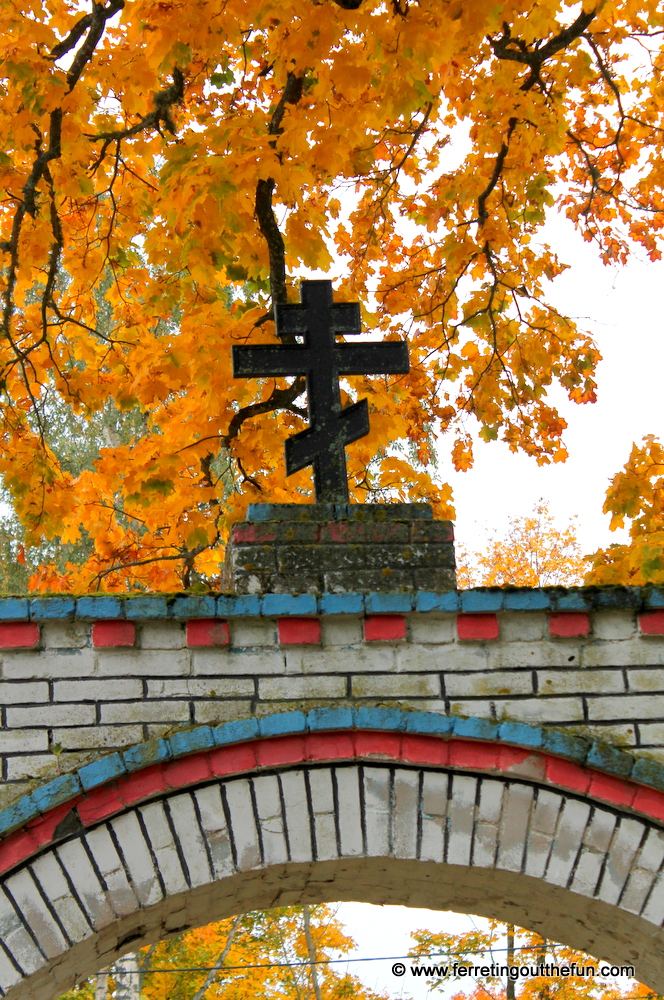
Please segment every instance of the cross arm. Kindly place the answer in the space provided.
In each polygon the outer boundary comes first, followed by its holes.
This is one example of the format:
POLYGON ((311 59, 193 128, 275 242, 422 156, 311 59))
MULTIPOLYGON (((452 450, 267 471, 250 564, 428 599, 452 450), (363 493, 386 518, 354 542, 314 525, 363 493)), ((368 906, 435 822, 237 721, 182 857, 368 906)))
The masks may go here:
POLYGON ((308 352, 305 347, 274 345, 244 345, 232 347, 233 377, 247 377, 292 376, 304 374, 308 372, 310 364, 307 359, 308 352))
POLYGON ((335 350, 338 374, 393 374, 408 373, 410 369, 407 344, 402 341, 390 341, 378 344, 337 344, 335 350))

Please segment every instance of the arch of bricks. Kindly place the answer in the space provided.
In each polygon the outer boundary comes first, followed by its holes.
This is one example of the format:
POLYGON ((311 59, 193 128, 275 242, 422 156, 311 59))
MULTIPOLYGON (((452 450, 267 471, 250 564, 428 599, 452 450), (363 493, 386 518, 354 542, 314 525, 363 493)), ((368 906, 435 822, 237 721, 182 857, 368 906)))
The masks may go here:
POLYGON ((0 851, 0 988, 4 996, 49 1000, 129 949, 195 925, 253 908, 343 899, 455 909, 508 919, 556 939, 637 968, 637 976, 658 990, 664 983, 664 793, 644 784, 633 769, 629 777, 608 776, 593 744, 522 724, 506 724, 496 729, 477 720, 443 717, 434 713, 339 709, 289 713, 196 729, 105 757, 24 798, 0 851))
POLYGON ((615 961, 636 965, 639 978, 664 990, 664 673, 664 592, 654 587, 392 593, 248 594, 233 597, 191 596, 0 598, 0 807, 0 989, 9 996, 49 1000, 122 952, 167 933, 244 909, 296 902, 349 898, 457 909, 502 917, 615 961))

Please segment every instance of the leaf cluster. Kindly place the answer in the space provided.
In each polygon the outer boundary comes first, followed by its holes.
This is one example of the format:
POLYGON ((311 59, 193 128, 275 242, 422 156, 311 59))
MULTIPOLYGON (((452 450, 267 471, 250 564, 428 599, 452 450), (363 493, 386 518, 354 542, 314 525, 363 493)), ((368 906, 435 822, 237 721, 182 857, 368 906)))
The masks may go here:
POLYGON ((549 209, 563 210, 607 262, 625 260, 634 244, 659 257, 663 202, 662 11, 656 0, 620 0, 583 7, 563 0, 504 1, 271 0, 110 0, 83 10, 75 0, 0 1, 0 451, 0 472, 29 544, 87 545, 79 561, 42 565, 29 581, 38 590, 174 590, 218 583, 227 532, 251 501, 304 502, 312 497, 307 470, 283 480, 283 437, 306 426, 302 379, 233 380, 230 361, 232 344, 274 340, 273 305, 295 299, 298 276, 337 269, 336 299, 362 302, 365 329, 378 338, 407 337, 413 366, 408 376, 347 379, 347 399, 368 398, 372 433, 348 449, 351 499, 429 499, 440 517, 452 515, 451 491, 434 469, 432 441, 446 434, 457 470, 472 464, 471 424, 484 440, 502 439, 542 463, 565 460, 564 422, 548 393, 557 385, 576 403, 592 402, 599 351, 589 334, 556 309, 550 286, 566 265, 540 235, 549 209), (109 438, 77 462, 54 444, 53 414, 64 410, 79 451, 111 414, 132 414, 131 433, 109 438), (393 441, 407 444, 401 464, 375 455, 393 441))

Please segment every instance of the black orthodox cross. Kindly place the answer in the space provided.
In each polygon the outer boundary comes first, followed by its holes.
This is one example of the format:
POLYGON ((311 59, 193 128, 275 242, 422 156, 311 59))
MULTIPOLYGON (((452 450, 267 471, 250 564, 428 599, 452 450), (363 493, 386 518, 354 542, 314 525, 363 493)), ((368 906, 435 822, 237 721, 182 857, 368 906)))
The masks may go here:
POLYGON ((275 325, 277 336, 300 335, 303 343, 232 347, 234 377, 305 376, 310 427, 287 439, 285 447, 287 475, 313 464, 316 502, 348 502, 345 446, 369 433, 368 400, 363 399, 345 408, 341 404, 339 378, 344 375, 405 373, 409 371, 408 348, 405 342, 345 344, 335 342, 336 335, 361 333, 359 303, 334 303, 331 280, 301 281, 300 292, 301 304, 277 304, 275 325))

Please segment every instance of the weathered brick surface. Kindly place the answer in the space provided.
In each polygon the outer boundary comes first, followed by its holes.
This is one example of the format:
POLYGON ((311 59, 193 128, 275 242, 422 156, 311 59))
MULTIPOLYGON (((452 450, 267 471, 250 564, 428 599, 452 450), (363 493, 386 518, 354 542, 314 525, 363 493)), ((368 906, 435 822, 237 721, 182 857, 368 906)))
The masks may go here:
POLYGON ((432 521, 429 505, 345 505, 343 509, 329 505, 308 505, 301 521, 295 519, 292 511, 276 506, 267 512, 266 505, 258 505, 249 515, 250 521, 232 527, 225 572, 226 584, 238 594, 261 593, 335 593, 380 590, 401 591, 448 589, 455 587, 453 536, 452 523, 432 521), (251 521, 253 516, 270 517, 264 521, 251 521))

